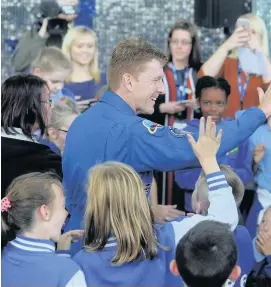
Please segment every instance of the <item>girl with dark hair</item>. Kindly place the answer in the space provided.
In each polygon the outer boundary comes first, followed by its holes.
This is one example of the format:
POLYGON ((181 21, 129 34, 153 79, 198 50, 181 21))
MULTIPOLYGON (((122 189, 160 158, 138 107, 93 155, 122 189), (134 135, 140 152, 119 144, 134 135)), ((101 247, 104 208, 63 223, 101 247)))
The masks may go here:
MULTIPOLYGON (((210 116, 214 122, 222 128, 224 127, 224 123, 233 120, 230 118, 223 120, 223 114, 227 106, 229 96, 231 92, 231 87, 225 78, 214 78, 209 76, 205 76, 197 80, 195 95, 200 107, 200 112, 205 119, 210 116)), ((248 141, 244 141, 241 145, 218 159, 219 163, 230 166, 233 170, 241 179, 244 185, 248 184, 252 180, 253 176, 251 168, 252 162, 252 158, 249 150, 248 141)), ((191 200, 191 196, 198 178, 201 172, 201 168, 192 168, 188 169, 180 170, 174 172, 174 179, 178 187, 184 191, 184 207, 187 212, 192 212, 191 200)), ((183 131, 191 133, 198 133, 200 121, 197 118, 190 121, 185 121, 183 131)), ((176 202, 181 200, 179 199, 181 192, 176 192, 175 197, 176 202)))
POLYGON ((30 75, 16 75, 8 79, 3 83, 1 93, 1 132, 2 170, 1 175, 2 179, 1 184, 1 195, 5 194, 7 188, 14 178, 20 175, 31 172, 38 171, 42 172, 50 170, 54 170, 62 178, 61 157, 52 152, 48 147, 38 143, 34 135, 35 133, 39 132, 42 138, 51 116, 51 100, 49 90, 45 81, 36 76, 30 75))

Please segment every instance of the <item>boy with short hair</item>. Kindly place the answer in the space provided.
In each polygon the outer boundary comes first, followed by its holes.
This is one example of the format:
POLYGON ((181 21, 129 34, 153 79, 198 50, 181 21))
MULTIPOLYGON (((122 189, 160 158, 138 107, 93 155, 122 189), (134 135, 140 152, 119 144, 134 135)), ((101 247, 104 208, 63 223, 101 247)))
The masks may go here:
POLYGON ((52 98, 53 102, 57 102, 62 96, 66 96, 74 100, 75 100, 73 93, 67 89, 63 89, 64 83, 66 79, 71 71, 71 64, 69 60, 63 53, 61 50, 55 47, 45 47, 41 52, 37 58, 32 62, 31 66, 32 70, 32 74, 38 76, 44 80, 45 80, 48 86, 50 91, 52 94, 52 98))
POLYGON ((229 286, 226 280, 236 281, 239 276, 241 271, 239 266, 237 266, 237 248, 231 231, 228 225, 226 224, 214 221, 204 221, 199 223, 190 230, 186 234, 179 242, 177 246, 175 260, 171 261, 170 268, 171 272, 176 276, 181 276, 185 283, 185 287, 201 287, 205 286, 220 287, 229 286))

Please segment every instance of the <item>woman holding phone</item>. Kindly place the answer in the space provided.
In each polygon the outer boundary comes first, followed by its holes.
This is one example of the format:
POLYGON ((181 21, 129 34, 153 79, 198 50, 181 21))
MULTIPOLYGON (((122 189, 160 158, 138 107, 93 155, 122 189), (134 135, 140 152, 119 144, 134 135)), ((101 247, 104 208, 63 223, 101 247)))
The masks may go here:
POLYGON ((72 64, 72 71, 67 80, 65 86, 68 89, 74 93, 80 111, 83 111, 96 102, 98 92, 106 83, 106 75, 100 72, 98 64, 98 44, 96 34, 90 29, 84 26, 76 26, 78 27, 71 28, 65 36, 63 41, 62 50, 69 58, 72 64))
POLYGON ((259 106, 259 101, 257 87, 261 87, 265 90, 271 82, 271 66, 269 56, 268 38, 267 31, 264 21, 259 17, 251 13, 242 16, 237 20, 236 29, 228 40, 227 39, 201 68, 199 72, 199 77, 206 75, 216 77, 223 77, 228 81, 231 86, 231 94, 228 100, 228 104, 223 117, 230 117, 234 118, 237 111, 241 109, 246 109, 252 106, 259 106), (260 72, 250 73, 246 72, 242 69, 242 65, 241 61, 245 60, 247 63, 252 62, 254 56, 260 57, 261 61, 261 65, 259 67, 260 72), (247 51, 239 48, 248 48, 247 51))

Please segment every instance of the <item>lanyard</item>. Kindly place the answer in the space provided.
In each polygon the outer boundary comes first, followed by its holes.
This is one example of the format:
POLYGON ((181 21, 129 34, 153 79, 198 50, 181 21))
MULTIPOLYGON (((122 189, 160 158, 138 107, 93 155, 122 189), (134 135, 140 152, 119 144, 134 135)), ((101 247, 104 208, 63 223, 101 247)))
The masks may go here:
POLYGON ((238 88, 240 96, 241 103, 243 103, 245 94, 247 89, 250 77, 250 75, 246 76, 246 78, 244 84, 245 85, 242 85, 241 74, 242 70, 241 69, 240 62, 238 65, 238 88))
POLYGON ((183 85, 181 85, 178 78, 176 69, 173 63, 171 66, 172 73, 173 72, 175 84, 177 88, 177 100, 180 101, 185 100, 186 98, 186 94, 187 82, 189 75, 189 67, 186 67, 184 72, 184 80, 183 85))

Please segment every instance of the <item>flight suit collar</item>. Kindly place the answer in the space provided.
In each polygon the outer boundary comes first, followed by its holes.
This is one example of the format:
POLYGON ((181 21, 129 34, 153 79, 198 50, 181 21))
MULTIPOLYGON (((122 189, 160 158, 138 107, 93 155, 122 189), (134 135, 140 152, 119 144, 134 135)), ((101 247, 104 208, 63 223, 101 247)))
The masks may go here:
POLYGON ((126 114, 135 116, 136 114, 134 110, 118 95, 113 92, 109 90, 107 90, 103 95, 100 101, 108 104, 112 106, 121 112, 126 114))

